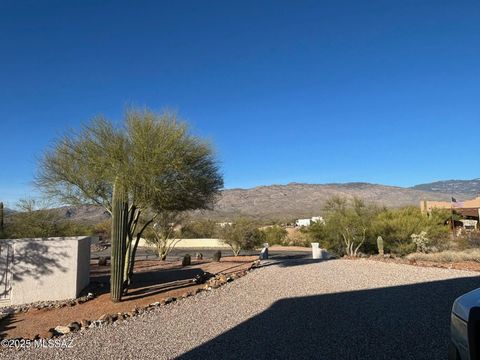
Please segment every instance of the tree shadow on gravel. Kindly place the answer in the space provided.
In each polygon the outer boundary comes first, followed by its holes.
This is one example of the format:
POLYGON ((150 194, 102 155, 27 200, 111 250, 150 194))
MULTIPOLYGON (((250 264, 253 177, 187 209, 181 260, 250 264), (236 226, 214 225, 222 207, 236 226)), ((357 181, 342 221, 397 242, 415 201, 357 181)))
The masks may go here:
POLYGON ((256 267, 265 267, 274 265, 282 267, 291 267, 307 265, 326 261, 328 260, 312 259, 311 254, 307 253, 301 253, 303 254, 289 255, 279 255, 269 256, 268 260, 264 261, 256 267))
MULTIPOLYGON (((144 271, 133 274, 131 287, 129 289, 128 294, 123 298, 126 300, 131 300, 154 295, 164 292, 191 286, 194 282, 195 277, 203 274, 205 272, 198 268, 175 268, 173 269, 165 269, 150 271, 144 271)), ((110 292, 110 279, 109 275, 91 276, 91 282, 84 292, 91 291, 98 295, 110 292)))
POLYGON ((180 356, 179 359, 205 359, 209 358, 222 359, 446 359, 449 340, 450 313, 453 301, 459 296, 480 286, 480 277, 474 277, 357 291, 283 299, 275 303, 265 311, 206 343, 180 356))

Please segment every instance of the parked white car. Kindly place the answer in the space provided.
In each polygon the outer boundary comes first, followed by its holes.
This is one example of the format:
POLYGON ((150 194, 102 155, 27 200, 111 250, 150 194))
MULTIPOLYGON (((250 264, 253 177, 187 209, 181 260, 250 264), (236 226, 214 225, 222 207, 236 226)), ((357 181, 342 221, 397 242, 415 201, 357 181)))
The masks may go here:
POLYGON ((449 360, 480 360, 480 288, 461 296, 455 300, 452 308, 451 319, 451 341, 449 349, 449 360))

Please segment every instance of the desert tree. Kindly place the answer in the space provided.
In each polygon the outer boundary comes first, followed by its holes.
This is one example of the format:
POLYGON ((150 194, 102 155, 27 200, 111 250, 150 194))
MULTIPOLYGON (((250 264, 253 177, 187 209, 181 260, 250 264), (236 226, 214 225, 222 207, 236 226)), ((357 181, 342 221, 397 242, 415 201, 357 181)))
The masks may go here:
POLYGON ((327 216, 325 228, 321 230, 325 236, 329 237, 332 244, 342 245, 344 253, 349 256, 356 257, 359 251, 366 241, 371 230, 373 220, 378 212, 378 208, 374 205, 368 204, 361 199, 355 197, 351 199, 336 196, 327 200, 325 207, 327 216))
POLYGON ((274 225, 272 226, 266 227, 261 231, 265 234, 265 238, 266 242, 272 245, 276 244, 279 245, 283 245, 287 237, 288 233, 286 229, 278 225, 274 225))
POLYGON ((38 199, 28 198, 20 199, 16 204, 16 211, 8 216, 8 222, 5 228, 5 234, 10 238, 32 238, 63 237, 77 235, 91 235, 93 229, 88 225, 65 218, 58 209, 49 209, 50 205, 46 202, 38 199))
POLYGON ((265 233, 262 232, 254 222, 244 219, 240 219, 230 224, 226 224, 218 228, 218 236, 225 244, 229 245, 233 252, 234 256, 238 256, 242 250, 252 250, 259 246, 265 242, 265 233))
POLYGON ((185 222, 186 217, 184 213, 173 211, 162 211, 157 213, 157 216, 153 225, 148 228, 145 234, 146 241, 155 246, 155 254, 162 260, 166 260, 166 258, 175 247, 181 240, 181 238, 177 229, 181 224, 185 222))
MULTIPOLYGON (((122 294, 127 291, 133 271, 136 250, 141 237, 147 227, 155 221, 159 211, 183 211, 211 208, 219 191, 223 185, 223 180, 210 144, 191 134, 186 124, 178 120, 176 114, 166 112, 158 114, 148 110, 132 110, 126 111, 123 123, 117 124, 102 117, 97 117, 81 127, 80 131, 70 131, 61 138, 46 152, 41 160, 36 180, 37 184, 47 196, 56 198, 61 203, 77 205, 82 204, 93 204, 101 206, 112 214, 114 183, 118 194, 117 210, 125 224, 125 239, 120 239, 123 271, 122 294)), ((119 226, 124 226, 117 223, 115 232, 112 226, 112 247, 114 234, 123 234, 119 226)), ((118 295, 113 301, 119 301, 118 295)))

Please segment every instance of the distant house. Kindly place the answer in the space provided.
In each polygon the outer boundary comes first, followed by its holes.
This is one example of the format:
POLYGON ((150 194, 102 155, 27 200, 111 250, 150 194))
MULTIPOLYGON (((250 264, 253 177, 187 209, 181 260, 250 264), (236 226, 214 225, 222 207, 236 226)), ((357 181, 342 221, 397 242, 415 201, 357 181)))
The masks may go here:
POLYGON ((429 201, 425 200, 420 202, 420 208, 423 213, 430 213, 434 209, 450 209, 468 219, 474 219, 478 220, 480 213, 480 197, 470 200, 462 201, 458 201, 454 198, 452 198, 452 201, 429 201))
MULTIPOLYGON (((457 201, 454 197, 451 202, 445 201, 429 201, 425 200, 420 202, 420 207, 422 212, 427 214, 431 213, 433 209, 446 209, 450 210, 456 214, 460 215, 462 219, 458 221, 460 227, 464 228, 465 230, 469 231, 477 230, 480 217, 480 197, 471 200, 461 201, 457 201)), ((455 226, 457 226, 457 221, 455 221, 455 226)))
POLYGON ((295 222, 295 227, 307 227, 311 225, 312 223, 316 223, 318 222, 323 223, 325 222, 322 216, 314 216, 314 217, 302 219, 297 219, 295 222))

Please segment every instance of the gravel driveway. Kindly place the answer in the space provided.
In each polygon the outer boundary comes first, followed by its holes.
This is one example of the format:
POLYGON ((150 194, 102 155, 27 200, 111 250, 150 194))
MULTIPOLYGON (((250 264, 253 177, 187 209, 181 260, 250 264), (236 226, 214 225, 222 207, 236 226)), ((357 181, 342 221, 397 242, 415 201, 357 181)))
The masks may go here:
POLYGON ((27 351, 6 351, 0 354, 4 358, 43 359, 165 359, 177 357, 184 359, 311 359, 446 359, 449 336, 449 315, 452 302, 459 295, 480 286, 480 278, 477 273, 393 264, 364 260, 335 260, 315 263, 310 260, 289 260, 278 264, 263 267, 221 288, 179 301, 123 323, 69 335, 64 338, 73 341, 73 348, 63 350, 53 349, 31 349, 27 351))

